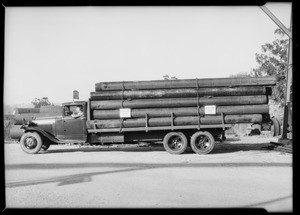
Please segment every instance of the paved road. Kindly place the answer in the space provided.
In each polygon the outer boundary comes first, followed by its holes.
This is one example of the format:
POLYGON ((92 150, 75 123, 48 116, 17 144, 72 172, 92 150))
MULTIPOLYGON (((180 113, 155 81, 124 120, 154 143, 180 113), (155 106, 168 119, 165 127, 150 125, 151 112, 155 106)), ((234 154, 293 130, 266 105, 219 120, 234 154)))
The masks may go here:
POLYGON ((200 156, 189 151, 181 155, 171 155, 164 151, 161 146, 123 148, 119 147, 57 146, 51 146, 47 152, 31 155, 24 153, 17 144, 5 144, 6 204, 8 208, 22 208, 26 207, 33 208, 72 208, 76 207, 85 208, 119 207, 123 208, 132 207, 183 208, 187 207, 191 208, 246 207, 261 207, 271 211, 292 211, 292 155, 284 153, 262 149, 269 141, 263 138, 249 139, 241 141, 227 141, 216 146, 212 154, 200 156))

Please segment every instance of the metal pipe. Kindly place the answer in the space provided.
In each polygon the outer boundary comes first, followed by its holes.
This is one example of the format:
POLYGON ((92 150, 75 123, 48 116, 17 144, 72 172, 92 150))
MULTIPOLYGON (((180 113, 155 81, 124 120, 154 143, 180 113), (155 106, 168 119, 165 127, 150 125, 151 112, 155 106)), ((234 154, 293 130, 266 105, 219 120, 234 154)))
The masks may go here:
POLYGON ((95 91, 116 90, 145 89, 158 89, 191 88, 198 88, 218 87, 239 86, 271 86, 276 84, 276 78, 272 76, 267 77, 251 77, 243 78, 245 77, 235 78, 218 78, 196 79, 189 79, 167 80, 162 80, 140 81, 135 81, 113 82, 100 82, 95 84, 95 91))
POLYGON ((225 97, 227 96, 221 97, 200 97, 199 99, 195 98, 175 98, 153 99, 144 99, 124 100, 123 102, 120 100, 109 100, 95 101, 91 101, 91 110, 97 109, 101 110, 102 109, 116 109, 124 107, 125 108, 144 108, 167 107, 194 107, 199 104, 200 106, 205 105, 245 105, 264 104, 268 104, 268 97, 264 95, 264 96, 259 95, 257 96, 231 96, 225 97), (198 99, 198 104, 196 103, 198 99))
MULTIPOLYGON (((179 108, 159 108, 137 109, 131 109, 131 118, 143 118, 147 113, 149 117, 163 117, 170 116, 171 112, 176 116, 198 116, 198 107, 181 107, 179 108)), ((216 106, 216 114, 220 115, 221 113, 234 115, 237 114, 256 114, 269 113, 269 105, 265 104, 266 105, 251 105, 229 106, 216 106)), ((120 117, 119 113, 119 109, 114 110, 94 110, 93 115, 94 119, 119 119, 120 117)), ((203 106, 199 109, 199 113, 202 115, 206 114, 203 106)))
POLYGON ((186 88, 178 89, 167 89, 145 90, 139 90, 133 91, 129 90, 121 91, 111 91, 91 92, 91 100, 104 100, 127 99, 139 99, 162 98, 181 98, 203 96, 235 96, 258 95, 270 95, 271 92, 268 90, 269 88, 262 86, 252 86, 248 87, 234 87, 208 88, 190 89, 186 88))

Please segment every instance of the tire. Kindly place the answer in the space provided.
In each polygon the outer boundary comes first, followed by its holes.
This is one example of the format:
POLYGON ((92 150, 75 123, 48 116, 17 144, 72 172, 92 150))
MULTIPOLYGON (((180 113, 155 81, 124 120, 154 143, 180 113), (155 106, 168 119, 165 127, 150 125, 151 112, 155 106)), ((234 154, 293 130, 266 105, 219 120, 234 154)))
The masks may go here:
POLYGON ((39 152, 41 150, 43 142, 41 136, 36 132, 25 132, 27 133, 23 134, 20 140, 20 145, 23 151, 29 154, 35 154, 39 152))
POLYGON ((271 127, 272 135, 275 136, 279 136, 281 133, 281 129, 279 120, 275 117, 272 117, 271 120, 272 122, 271 127))
POLYGON ((214 138, 209 132, 205 131, 200 131, 198 132, 197 132, 192 135, 190 144, 193 151, 198 154, 207 154, 211 152, 213 150, 215 142, 214 138))
POLYGON ((188 141, 185 135, 181 132, 171 132, 166 134, 163 141, 163 145, 166 151, 171 154, 182 154, 186 150, 188 145, 188 141))

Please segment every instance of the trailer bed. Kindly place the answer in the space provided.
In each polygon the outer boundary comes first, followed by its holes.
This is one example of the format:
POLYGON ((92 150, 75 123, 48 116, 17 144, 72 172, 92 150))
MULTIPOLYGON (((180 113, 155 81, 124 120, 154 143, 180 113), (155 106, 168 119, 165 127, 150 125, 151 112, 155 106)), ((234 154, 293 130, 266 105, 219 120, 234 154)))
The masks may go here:
POLYGON ((196 129, 198 130, 210 128, 224 128, 222 129, 231 128, 232 126, 232 124, 217 124, 213 125, 198 125, 178 126, 169 126, 149 127, 143 127, 123 128, 113 128, 97 129, 95 125, 94 128, 88 129, 88 133, 103 133, 120 132, 118 133, 126 132, 143 131, 147 132, 148 131, 156 131, 163 130, 161 131, 168 130, 172 130, 191 129, 196 129))

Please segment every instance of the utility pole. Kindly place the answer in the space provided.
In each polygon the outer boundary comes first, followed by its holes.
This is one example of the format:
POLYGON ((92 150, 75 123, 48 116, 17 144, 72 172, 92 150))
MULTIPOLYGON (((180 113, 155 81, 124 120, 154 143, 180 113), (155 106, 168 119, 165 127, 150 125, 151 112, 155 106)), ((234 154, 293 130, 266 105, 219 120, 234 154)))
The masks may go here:
POLYGON ((283 142, 289 143, 291 142, 287 137, 287 131, 288 125, 289 123, 291 127, 291 120, 289 120, 290 117, 292 113, 291 112, 292 103, 291 98, 292 77, 292 72, 293 68, 292 63, 292 7, 291 5, 291 9, 290 30, 286 28, 274 14, 265 6, 260 6, 260 7, 274 22, 281 29, 282 29, 289 38, 289 43, 287 69, 287 78, 286 87, 285 104, 284 111, 283 128, 281 140, 283 142))
MULTIPOLYGON (((288 125, 291 126, 291 109, 292 105, 291 96, 292 78, 292 37, 290 37, 289 40, 288 60, 287 70, 287 74, 286 93, 286 99, 284 117, 283 128, 282 139, 287 139, 287 133, 288 125)), ((291 12, 290 30, 292 33, 292 14, 291 12)))

